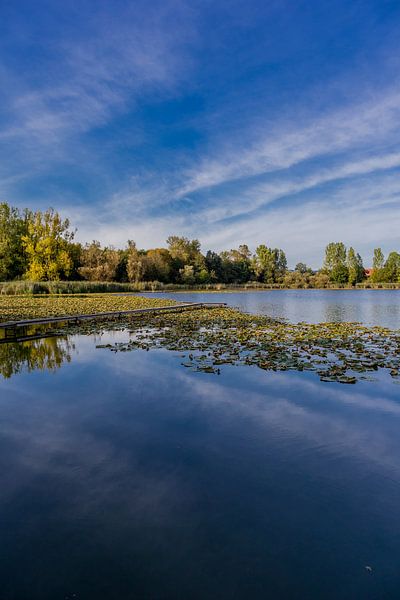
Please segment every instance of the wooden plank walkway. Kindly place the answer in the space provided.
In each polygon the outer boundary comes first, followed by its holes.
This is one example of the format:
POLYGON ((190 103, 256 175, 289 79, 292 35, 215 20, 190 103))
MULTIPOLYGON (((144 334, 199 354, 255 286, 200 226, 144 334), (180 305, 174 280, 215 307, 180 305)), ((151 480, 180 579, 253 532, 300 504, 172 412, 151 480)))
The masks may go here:
POLYGON ((8 331, 14 331, 18 328, 36 325, 41 325, 66 322, 78 323, 83 320, 111 317, 116 318, 124 316, 132 316, 149 313, 172 312, 180 312, 183 310, 187 310, 199 308, 210 308, 225 307, 226 303, 196 302, 173 305, 169 305, 161 307, 153 307, 120 311, 114 311, 86 314, 57 316, 17 321, 11 321, 0 323, 0 329, 8 331))

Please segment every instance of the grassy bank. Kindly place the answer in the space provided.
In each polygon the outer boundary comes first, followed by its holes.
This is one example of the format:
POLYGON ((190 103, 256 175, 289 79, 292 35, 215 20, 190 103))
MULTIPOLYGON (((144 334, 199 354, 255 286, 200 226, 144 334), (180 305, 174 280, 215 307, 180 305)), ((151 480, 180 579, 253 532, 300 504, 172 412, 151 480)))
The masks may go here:
POLYGON ((150 292, 197 291, 219 291, 297 289, 400 289, 400 283, 374 283, 366 281, 355 286, 331 284, 322 288, 318 288, 307 286, 288 287, 281 284, 265 284, 258 282, 251 282, 244 284, 227 284, 219 283, 196 285, 170 284, 164 284, 158 281, 148 282, 129 283, 107 282, 69 281, 41 282, 16 281, 0 282, 0 296, 15 295, 50 295, 83 294, 122 293, 150 292))
POLYGON ((76 296, 69 295, 61 296, 0 296, 0 322, 55 316, 86 314, 92 314, 101 312, 131 310, 176 304, 173 300, 157 299, 133 296, 94 295, 76 296))

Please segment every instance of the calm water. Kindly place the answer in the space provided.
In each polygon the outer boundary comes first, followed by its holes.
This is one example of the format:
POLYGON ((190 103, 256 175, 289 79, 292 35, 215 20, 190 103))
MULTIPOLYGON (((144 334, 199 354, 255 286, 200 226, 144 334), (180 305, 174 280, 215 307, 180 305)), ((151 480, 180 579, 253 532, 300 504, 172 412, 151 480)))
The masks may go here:
POLYGON ((250 313, 267 314, 271 316, 285 318, 292 322, 307 321, 305 322, 351 321, 362 322, 369 325, 380 325, 395 329, 400 328, 400 290, 272 290, 264 291, 192 293, 146 293, 145 296, 166 297, 184 301, 226 302, 230 305, 250 313))
MULTIPOLYGON (((181 366, 179 354, 162 350, 116 353, 96 348, 98 337, 72 336, 68 340, 49 338, 16 346, 0 345, 0 600, 190 599, 398 599, 400 586, 400 389, 386 373, 376 382, 360 382, 353 386, 319 382, 314 373, 266 372, 254 367, 223 366, 221 376, 190 372, 181 366)), ((101 343, 128 340, 129 333, 124 331, 102 335, 101 343)), ((395 296, 373 295, 394 308, 395 296)))

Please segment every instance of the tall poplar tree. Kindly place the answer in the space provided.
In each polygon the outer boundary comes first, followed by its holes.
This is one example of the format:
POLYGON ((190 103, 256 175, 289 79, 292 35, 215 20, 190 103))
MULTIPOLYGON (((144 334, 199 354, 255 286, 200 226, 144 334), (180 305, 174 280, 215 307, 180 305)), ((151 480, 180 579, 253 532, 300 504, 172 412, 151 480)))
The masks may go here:
POLYGON ((283 250, 276 248, 270 248, 263 244, 256 248, 256 251, 254 259, 254 270, 259 279, 267 283, 272 283, 279 282, 283 277, 287 269, 287 263, 286 256, 283 250))
POLYGON ((384 274, 384 255, 381 248, 379 247, 374 249, 373 262, 373 269, 371 279, 374 282, 380 282, 385 279, 384 274))
POLYGON ((343 242, 331 242, 326 247, 324 265, 324 269, 329 276, 331 281, 342 284, 347 283, 348 279, 348 269, 346 263, 346 247, 343 242))
POLYGON ((352 285, 361 282, 364 276, 364 271, 362 259, 359 253, 356 253, 354 249, 350 247, 347 253, 347 258, 346 260, 348 272, 348 282, 352 285))

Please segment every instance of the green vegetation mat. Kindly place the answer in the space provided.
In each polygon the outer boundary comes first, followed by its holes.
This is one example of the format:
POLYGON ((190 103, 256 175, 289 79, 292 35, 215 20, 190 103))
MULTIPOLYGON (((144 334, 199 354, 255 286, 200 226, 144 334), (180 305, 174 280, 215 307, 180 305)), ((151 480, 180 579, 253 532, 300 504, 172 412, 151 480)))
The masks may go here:
MULTIPOLYGON (((248 315, 236 310, 216 308, 149 316, 131 319, 125 323, 108 324, 106 328, 129 328, 129 339, 125 342, 97 346, 116 352, 125 352, 140 349, 164 348, 181 353, 182 365, 190 370, 219 374, 224 364, 253 365, 265 370, 280 370, 313 371, 325 382, 334 381, 353 385, 359 379, 371 379, 371 374, 381 369, 388 369, 395 382, 399 382, 400 360, 400 332, 378 327, 369 328, 356 323, 291 324, 263 316, 248 315)), ((87 323, 78 331, 90 333, 101 331, 101 324, 87 323)))
POLYGON ((144 308, 148 308, 176 304, 175 301, 164 299, 155 299, 136 296, 100 295, 91 294, 79 296, 66 295, 48 296, 0 296, 0 322, 58 316, 86 314, 93 314, 101 312, 130 310, 144 308))
MULTIPOLYGON (((400 332, 380 327, 366 327, 357 323, 345 323, 293 324, 263 316, 246 314, 232 308, 211 308, 178 313, 149 314, 97 321, 90 321, 68 327, 68 334, 99 334, 111 330, 126 330, 128 340, 112 344, 99 344, 97 348, 105 348, 114 352, 125 352, 141 349, 164 348, 179 353, 182 366, 193 371, 219 374, 224 365, 253 365, 265 370, 281 371, 290 370, 315 372, 322 381, 353 384, 360 379, 371 379, 371 375, 381 369, 388 369, 395 383, 400 383, 400 332)), ((68 296, 44 297, 0 297, 0 312, 2 320, 69 315, 134 309, 177 304, 172 301, 131 296, 90 295, 77 297, 68 296)), ((65 337, 65 328, 52 328, 51 332, 65 337)))

